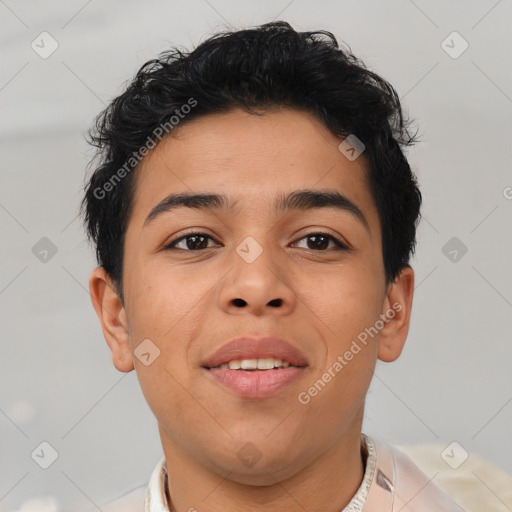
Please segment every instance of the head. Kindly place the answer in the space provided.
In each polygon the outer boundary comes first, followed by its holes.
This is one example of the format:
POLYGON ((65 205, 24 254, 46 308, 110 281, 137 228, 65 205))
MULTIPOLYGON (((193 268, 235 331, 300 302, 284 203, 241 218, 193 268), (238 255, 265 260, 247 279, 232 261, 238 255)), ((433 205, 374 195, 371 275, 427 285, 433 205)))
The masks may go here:
POLYGON ((162 439, 173 452, 192 457, 200 465, 220 473, 230 470, 235 481, 266 483, 269 472, 283 477, 308 464, 349 433, 360 431, 364 401, 377 359, 393 362, 401 353, 409 327, 415 276, 409 262, 413 253, 422 195, 402 149, 413 142, 395 89, 339 44, 330 32, 297 32, 285 22, 276 22, 253 29, 215 35, 189 53, 174 49, 143 65, 132 82, 99 116, 90 141, 98 147, 98 158, 82 204, 87 231, 96 248, 98 266, 90 277, 91 296, 118 371, 136 370, 144 394, 159 423, 162 439), (227 341, 243 336, 276 336, 286 340, 303 354, 305 363, 297 379, 267 398, 241 396, 214 380, 205 362, 227 341), (262 455, 260 464, 245 467, 237 453, 249 441, 262 455))

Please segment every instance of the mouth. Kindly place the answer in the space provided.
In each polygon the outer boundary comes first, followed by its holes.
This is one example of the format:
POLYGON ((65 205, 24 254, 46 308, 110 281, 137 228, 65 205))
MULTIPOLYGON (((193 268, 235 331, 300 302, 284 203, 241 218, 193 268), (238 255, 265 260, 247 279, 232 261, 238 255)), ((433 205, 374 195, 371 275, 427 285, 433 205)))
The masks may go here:
POLYGON ((275 337, 250 337, 246 336, 231 341, 222 346, 202 364, 209 378, 212 378, 215 384, 220 384, 222 389, 226 390, 239 397, 258 399, 271 397, 279 392, 303 375, 308 363, 303 353, 291 343, 275 337))
MULTIPOLYGON (((272 397, 280 392, 302 376, 306 367, 300 367, 289 365, 263 369, 257 368, 230 368, 228 363, 220 366, 212 368, 206 368, 210 377, 225 390, 229 390, 233 394, 238 397, 253 399, 263 399, 272 397)), ((236 366, 241 365, 241 361, 232 361, 236 366)), ((247 361, 253 366, 253 360, 242 360, 242 362, 247 361)))
POLYGON ((308 362, 303 353, 295 346, 287 341, 274 337, 252 337, 246 336, 231 341, 222 346, 214 353, 210 357, 203 361, 202 366, 211 369, 217 368, 228 369, 257 370, 270 370, 274 368, 290 366, 300 367, 307 366, 308 362))
POLYGON ((214 367, 204 367, 210 370, 214 370, 218 369, 225 370, 229 369, 232 370, 253 371, 264 370, 262 371, 273 370, 277 370, 282 368, 295 367, 303 368, 306 365, 295 365, 286 360, 272 357, 265 357, 267 358, 251 359, 234 359, 214 367))

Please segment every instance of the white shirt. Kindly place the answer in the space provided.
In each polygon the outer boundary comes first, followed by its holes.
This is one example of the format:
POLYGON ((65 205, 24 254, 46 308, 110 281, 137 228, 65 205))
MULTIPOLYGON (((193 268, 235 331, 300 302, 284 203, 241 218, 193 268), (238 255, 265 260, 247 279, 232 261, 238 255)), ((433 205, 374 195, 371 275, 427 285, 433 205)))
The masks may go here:
MULTIPOLYGON (((364 476, 359 488, 349 503, 341 512, 465 512, 447 494, 430 479, 401 451, 385 443, 374 440, 362 433, 361 446, 366 459, 364 476)), ((152 473, 145 497, 145 512, 170 512, 166 496, 167 486, 167 473, 165 460, 163 456, 152 473)))

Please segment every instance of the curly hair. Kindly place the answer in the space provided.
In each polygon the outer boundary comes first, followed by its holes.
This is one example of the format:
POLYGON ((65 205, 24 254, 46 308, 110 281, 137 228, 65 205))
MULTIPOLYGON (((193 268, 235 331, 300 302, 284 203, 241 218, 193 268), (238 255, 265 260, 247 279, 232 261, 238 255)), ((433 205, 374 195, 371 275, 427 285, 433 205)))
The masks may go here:
POLYGON ((353 133, 365 146, 363 156, 367 165, 370 187, 380 218, 386 284, 394 281, 415 250, 417 225, 419 221, 422 197, 416 179, 401 149, 417 142, 416 136, 409 133, 410 121, 406 120, 396 91, 389 83, 366 67, 349 49, 343 50, 329 31, 297 32, 287 22, 279 21, 248 29, 217 33, 189 52, 174 48, 145 63, 123 93, 114 99, 98 116, 89 134, 89 142, 98 149, 92 163, 100 159, 87 184, 81 206, 88 238, 95 243, 97 263, 105 269, 123 301, 122 281, 124 240, 134 194, 134 171, 148 143, 156 146, 155 135, 161 140, 162 127, 176 124, 172 119, 179 119, 180 126, 195 118, 212 113, 223 113, 240 106, 249 113, 281 106, 305 110, 317 117, 335 136, 346 137, 353 133))

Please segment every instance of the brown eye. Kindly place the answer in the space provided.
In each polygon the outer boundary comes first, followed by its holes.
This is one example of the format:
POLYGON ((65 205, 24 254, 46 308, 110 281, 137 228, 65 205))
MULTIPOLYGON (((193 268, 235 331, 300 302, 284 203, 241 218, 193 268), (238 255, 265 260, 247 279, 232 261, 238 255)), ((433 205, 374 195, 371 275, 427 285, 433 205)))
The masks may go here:
POLYGON ((192 233, 181 237, 173 241, 169 244, 165 246, 165 249, 175 249, 175 248, 188 251, 195 251, 204 249, 208 248, 208 240, 214 240, 210 236, 203 233, 192 233))
POLYGON ((348 250, 348 247, 336 238, 332 236, 325 233, 313 233, 308 235, 307 235, 299 240, 307 240, 305 248, 318 251, 324 251, 329 248, 329 243, 332 242, 335 248, 348 250))

